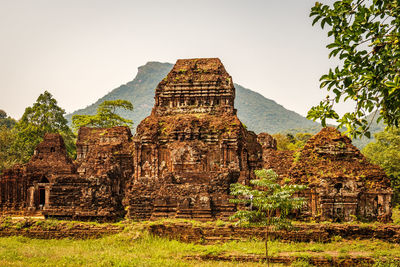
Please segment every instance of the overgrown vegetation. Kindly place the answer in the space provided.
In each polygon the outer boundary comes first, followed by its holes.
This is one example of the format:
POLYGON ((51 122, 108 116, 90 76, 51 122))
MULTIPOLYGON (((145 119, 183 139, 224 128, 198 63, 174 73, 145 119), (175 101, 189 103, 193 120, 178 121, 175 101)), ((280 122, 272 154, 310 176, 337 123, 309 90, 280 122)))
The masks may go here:
POLYGON ((230 202, 249 206, 246 209, 237 211, 230 219, 237 220, 237 224, 264 226, 266 227, 266 232, 265 243, 267 263, 269 266, 268 253, 269 231, 275 229, 288 228, 292 226, 291 221, 287 216, 296 209, 301 209, 306 203, 305 199, 300 197, 294 197, 294 194, 307 188, 303 185, 280 185, 277 181, 278 175, 271 169, 267 170, 255 170, 256 179, 249 181, 253 186, 248 186, 237 183, 231 185, 231 195, 238 197, 230 200, 230 202))
POLYGON ((400 225, 400 206, 399 206, 392 208, 392 216, 393 224, 400 225))
POLYGON ((10 152, 11 147, 16 138, 16 134, 14 130, 9 128, 5 126, 0 126, 0 174, 4 169, 12 167, 15 164, 19 162, 18 158, 12 156, 10 152))
POLYGON ((376 142, 368 144, 362 151, 367 158, 372 162, 382 167, 391 180, 391 185, 394 193, 393 198, 393 203, 397 206, 400 202, 400 129, 398 128, 396 129, 387 129, 383 131, 376 134, 375 135, 376 142))
POLYGON ((361 135, 370 136, 369 126, 371 122, 366 119, 367 115, 374 111, 374 117, 389 126, 398 127, 400 123, 400 79, 399 70, 400 64, 399 60, 400 46, 399 40, 400 36, 400 2, 396 0, 376 0, 372 1, 356 0, 337 0, 332 3, 326 4, 316 2, 310 13, 313 18, 313 24, 319 22, 322 28, 327 27, 328 31, 327 35, 332 38, 332 42, 326 46, 331 50, 329 57, 336 57, 341 61, 335 69, 331 69, 328 74, 321 76, 321 88, 327 88, 328 91, 332 90, 333 99, 329 96, 318 105, 310 110, 307 117, 311 119, 320 119, 323 126, 328 118, 334 119, 339 123, 339 127, 346 127, 349 134, 354 137, 361 135), (335 104, 347 100, 353 101, 355 108, 353 112, 347 112, 340 117, 334 109, 335 104))
POLYGON ((9 117, 5 111, 0 109, 0 174, 3 169, 9 168, 13 165, 18 162, 16 158, 10 158, 10 149, 13 143, 16 138, 16 133, 13 129, 17 121, 10 117, 9 117))
POLYGON ((303 147, 308 140, 312 137, 312 133, 304 133, 300 132, 295 134, 294 135, 290 133, 283 134, 283 133, 272 134, 273 138, 277 141, 277 149, 280 150, 297 150, 303 148, 303 147))

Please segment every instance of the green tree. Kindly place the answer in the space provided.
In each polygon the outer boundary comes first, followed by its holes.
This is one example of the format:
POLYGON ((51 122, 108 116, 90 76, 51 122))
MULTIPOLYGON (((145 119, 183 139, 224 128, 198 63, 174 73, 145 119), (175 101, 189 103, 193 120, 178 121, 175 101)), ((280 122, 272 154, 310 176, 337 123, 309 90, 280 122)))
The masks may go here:
POLYGON ((16 123, 16 122, 13 118, 9 117, 5 111, 0 109, 0 126, 6 126, 8 128, 13 128, 16 123))
POLYGON ((368 144, 362 151, 367 158, 372 162, 382 167, 385 171, 389 177, 391 181, 391 185, 394 191, 394 197, 393 201, 396 205, 400 203, 400 129, 388 129, 382 132, 375 134, 376 142, 368 144))
POLYGON ((74 156, 75 151, 74 136, 71 129, 67 126, 67 121, 64 117, 65 111, 57 105, 57 101, 52 96, 49 92, 46 91, 40 95, 32 107, 27 107, 22 117, 15 126, 16 136, 15 142, 13 144, 11 151, 14 155, 12 155, 22 163, 27 162, 33 154, 35 148, 43 139, 45 133, 57 133, 61 134, 65 142, 69 156, 74 156))
POLYGON ((277 142, 277 149, 280 150, 297 150, 302 148, 305 144, 312 136, 312 134, 308 133, 297 133, 294 135, 289 133, 287 134, 278 133, 276 134, 272 134, 272 136, 277 142))
POLYGON ((7 118, 7 113, 3 110, 0 109, 0 120, 3 119, 7 118))
POLYGON ((363 135, 370 137, 369 126, 372 121, 366 120, 367 115, 373 113, 378 121, 383 120, 386 125, 398 127, 400 119, 400 44, 399 40, 400 34, 400 2, 396 0, 341 0, 328 5, 317 2, 311 10, 310 16, 314 18, 313 24, 320 22, 321 27, 329 26, 328 36, 332 38, 333 42, 326 46, 331 50, 329 57, 337 57, 340 61, 340 65, 321 77, 320 87, 333 92, 333 98, 328 97, 309 111, 307 118, 315 120, 319 118, 324 127, 328 118, 337 120, 339 127, 347 127, 347 133, 353 137, 363 135), (351 99, 355 104, 355 110, 347 113, 340 117, 334 109, 334 104, 351 99))
POLYGON ((285 134, 279 133, 275 133, 277 134, 272 134, 272 136, 277 142, 277 150, 291 150, 292 143, 291 142, 287 135, 285 134))
POLYGON ((254 187, 249 186, 238 183, 230 185, 231 195, 240 197, 229 200, 233 203, 240 204, 245 204, 251 208, 237 211, 230 219, 237 220, 237 224, 266 226, 266 235, 265 244, 267 261, 269 265, 268 251, 269 231, 273 229, 288 228, 292 226, 288 215, 295 210, 301 209, 306 202, 304 198, 300 197, 294 197, 294 194, 307 188, 303 185, 281 185, 277 182, 278 176, 272 169, 268 170, 263 169, 261 170, 256 170, 255 173, 258 179, 249 181, 254 187))
POLYGON ((9 128, 4 125, 1 125, 0 128, 0 174, 4 169, 12 167, 14 164, 18 163, 18 160, 14 157, 13 156, 10 150, 12 145, 14 142, 16 138, 15 130, 9 128))
POLYGON ((131 120, 123 118, 117 114, 117 109, 133 110, 133 105, 128 100, 114 100, 104 101, 97 109, 97 113, 94 115, 74 115, 72 118, 73 129, 76 131, 83 126, 87 126, 105 128, 110 128, 116 126, 132 126, 133 124, 131 120))

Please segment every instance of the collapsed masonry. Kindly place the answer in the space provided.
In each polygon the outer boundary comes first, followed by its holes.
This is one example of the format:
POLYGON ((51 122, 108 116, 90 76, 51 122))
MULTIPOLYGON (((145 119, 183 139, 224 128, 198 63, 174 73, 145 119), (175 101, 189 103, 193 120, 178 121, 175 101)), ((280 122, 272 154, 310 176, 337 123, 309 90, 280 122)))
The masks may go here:
POLYGON ((309 200, 309 205, 302 211, 302 215, 323 220, 351 220, 354 215, 367 220, 390 220, 391 210, 391 191, 387 177, 380 168, 367 162, 360 152, 352 145, 350 140, 331 128, 326 128, 309 140, 303 149, 295 153, 288 151, 276 151, 276 142, 270 135, 263 133, 257 135, 245 129, 237 116, 234 107, 235 90, 232 80, 219 59, 200 59, 178 60, 171 72, 156 87, 155 104, 151 114, 138 125, 136 135, 132 136, 128 127, 116 127, 108 129, 81 128, 78 133, 77 158, 74 162, 68 158, 62 138, 57 134, 47 134, 28 164, 15 166, 0 175, 0 210, 2 214, 32 215, 38 213, 53 217, 85 219, 110 220, 125 216, 139 220, 156 219, 161 217, 186 218, 202 220, 225 219, 237 209, 229 201, 229 185, 236 182, 246 183, 254 177, 253 170, 264 167, 273 169, 283 178, 291 178, 292 182, 308 184, 310 189, 304 194, 309 200))

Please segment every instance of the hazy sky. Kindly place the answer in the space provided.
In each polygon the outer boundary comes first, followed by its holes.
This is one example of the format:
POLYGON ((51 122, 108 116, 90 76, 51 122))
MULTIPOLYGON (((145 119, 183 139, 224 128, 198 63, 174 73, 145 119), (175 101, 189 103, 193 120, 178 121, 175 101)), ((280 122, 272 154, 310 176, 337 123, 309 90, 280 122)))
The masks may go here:
POLYGON ((203 0, 199 1, 179 0, 142 1, 129 0, 0 0, 0 107, 13 117, 20 118, 26 107, 31 105, 44 90, 50 91, 57 100, 60 106, 68 112, 87 106, 113 89, 133 79, 137 72, 137 68, 148 61, 173 62, 180 58, 219 57, 236 83, 256 91, 293 111, 306 115, 308 109, 326 95, 325 91, 319 89, 319 77, 327 71, 332 64, 328 60, 327 40, 326 33, 316 27, 312 27, 308 12, 316 0, 203 0))

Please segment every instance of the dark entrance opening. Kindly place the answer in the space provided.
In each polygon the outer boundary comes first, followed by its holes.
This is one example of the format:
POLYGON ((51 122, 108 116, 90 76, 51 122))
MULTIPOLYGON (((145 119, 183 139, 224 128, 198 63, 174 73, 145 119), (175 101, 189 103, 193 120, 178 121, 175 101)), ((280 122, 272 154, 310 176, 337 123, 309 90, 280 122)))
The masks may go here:
POLYGON ((334 185, 334 187, 337 191, 338 194, 340 190, 343 186, 342 183, 338 183, 334 185))
POLYGON ((374 201, 374 211, 376 215, 377 217, 379 213, 379 212, 378 197, 379 196, 375 196, 374 201))
POLYGON ((40 181, 40 183, 49 183, 48 179, 44 176, 43 176, 40 181))
POLYGON ((39 207, 42 208, 43 208, 46 203, 46 194, 45 187, 39 187, 39 207))

